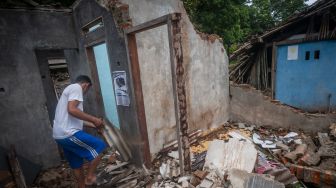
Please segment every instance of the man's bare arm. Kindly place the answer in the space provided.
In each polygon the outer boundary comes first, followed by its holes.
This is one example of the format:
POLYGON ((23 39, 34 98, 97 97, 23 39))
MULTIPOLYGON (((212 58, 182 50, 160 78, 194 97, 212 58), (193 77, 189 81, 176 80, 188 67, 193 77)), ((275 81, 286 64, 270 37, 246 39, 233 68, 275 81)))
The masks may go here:
POLYGON ((84 121, 92 122, 96 127, 102 126, 103 122, 102 120, 96 117, 86 113, 82 111, 77 107, 79 103, 79 101, 75 100, 73 101, 69 101, 68 104, 68 113, 75 117, 84 121))
POLYGON ((92 123, 88 121, 83 121, 83 125, 87 127, 96 128, 96 126, 92 123))

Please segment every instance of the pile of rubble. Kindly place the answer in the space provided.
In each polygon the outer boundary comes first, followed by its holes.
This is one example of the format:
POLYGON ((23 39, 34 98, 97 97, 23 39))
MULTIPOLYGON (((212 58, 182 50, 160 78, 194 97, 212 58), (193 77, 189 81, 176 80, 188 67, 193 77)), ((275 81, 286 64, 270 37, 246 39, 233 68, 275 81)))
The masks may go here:
MULTIPOLYGON (((128 162, 123 162, 117 152, 111 149, 105 153, 102 162, 98 167, 97 183, 96 187, 119 187, 123 188, 130 187, 173 188, 213 188, 217 187, 244 188, 250 187, 261 188, 306 187, 306 185, 320 187, 333 187, 336 180, 336 124, 331 125, 330 133, 318 133, 313 136, 302 132, 298 133, 282 129, 274 129, 254 126, 241 123, 229 123, 217 129, 208 131, 195 131, 190 134, 191 149, 192 173, 183 176, 179 164, 179 156, 176 142, 169 143, 162 151, 158 153, 153 161, 153 169, 149 171, 146 167, 138 168, 128 162)), ((36 187, 75 187, 76 183, 69 167, 63 165, 59 168, 46 171, 37 180, 36 187)))
MULTIPOLYGON (((97 180, 96 184, 89 187, 116 187, 120 188, 139 187, 143 187, 147 184, 153 180, 152 172, 144 168, 137 168, 133 165, 128 162, 121 161, 120 156, 116 151, 110 148, 109 150, 105 152, 101 162, 97 168, 98 173, 97 176, 97 180)), ((40 188, 44 187, 53 188, 68 188, 77 187, 77 183, 70 167, 65 163, 60 166, 56 168, 49 169, 41 173, 37 179, 35 184, 32 188, 40 188)), ((84 171, 86 172, 89 164, 84 164, 84 171)))
POLYGON ((201 188, 222 187, 294 187, 305 187, 306 185, 320 187, 333 187, 336 180, 336 144, 335 140, 336 132, 336 123, 330 126, 330 135, 327 133, 319 133, 316 135, 292 132, 282 129, 274 129, 261 127, 251 126, 241 123, 230 123, 216 130, 205 132, 199 137, 193 139, 191 148, 192 164, 192 169, 193 173, 189 176, 178 177, 178 157, 177 148, 163 149, 157 157, 156 166, 161 163, 159 182, 154 183, 152 187, 197 187, 201 188), (168 170, 164 171, 169 166, 168 170))

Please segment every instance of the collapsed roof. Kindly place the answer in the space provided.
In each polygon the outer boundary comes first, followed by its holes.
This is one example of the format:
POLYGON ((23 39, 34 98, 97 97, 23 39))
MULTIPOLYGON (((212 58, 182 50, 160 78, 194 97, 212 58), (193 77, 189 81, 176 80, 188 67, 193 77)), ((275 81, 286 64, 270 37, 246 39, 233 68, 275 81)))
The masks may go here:
POLYGON ((230 61, 236 61, 237 63, 230 68, 230 80, 240 84, 250 84, 258 89, 263 90, 270 89, 272 85, 271 81, 272 57, 272 47, 274 43, 286 40, 300 39, 300 42, 322 40, 336 39, 336 0, 319 0, 302 11, 291 16, 290 18, 271 29, 258 36, 254 36, 247 42, 242 45, 234 52, 230 56, 230 61))

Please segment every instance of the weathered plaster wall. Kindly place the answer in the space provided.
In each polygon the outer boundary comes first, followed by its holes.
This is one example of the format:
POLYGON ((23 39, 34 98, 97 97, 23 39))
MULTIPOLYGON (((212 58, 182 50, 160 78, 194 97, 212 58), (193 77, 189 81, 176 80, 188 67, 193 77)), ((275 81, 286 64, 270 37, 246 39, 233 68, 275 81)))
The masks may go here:
POLYGON ((0 10, 0 46, 1 50, 0 57, 0 89, 0 120, 0 145, 8 149, 11 144, 15 145, 18 154, 36 163, 43 165, 44 168, 56 165, 59 161, 59 156, 56 144, 52 138, 52 132, 46 106, 46 97, 44 93, 41 77, 34 49, 52 49, 77 48, 76 38, 74 34, 71 14, 63 12, 50 12, 35 10, 30 11, 14 10, 0 10))
POLYGON ((319 114, 311 115, 299 112, 299 111, 288 106, 282 105, 271 101, 270 97, 265 96, 259 91, 249 86, 230 85, 231 100, 230 104, 231 110, 230 120, 238 122, 244 122, 255 125, 260 126, 270 126, 276 128, 288 128, 292 130, 298 130, 300 129, 309 132, 326 131, 332 122, 336 122, 336 114, 319 114))
MULTIPOLYGON (((132 20, 133 26, 143 23, 167 14, 177 12, 182 13, 183 50, 186 75, 186 84, 189 126, 189 130, 201 129, 205 129, 218 126, 227 121, 229 117, 229 98, 228 61, 226 53, 221 42, 217 39, 211 41, 202 39, 196 32, 188 17, 181 1, 177 0, 122 0, 120 1, 129 5, 129 13, 132 20)), ((171 76, 169 60, 169 52, 166 25, 137 35, 137 41, 142 84, 145 106, 148 133, 151 153, 157 152, 162 148, 163 144, 175 138, 176 134, 171 76)))
MULTIPOLYGON (((127 142, 130 146, 132 154, 132 159, 134 163, 140 166, 143 164, 143 160, 142 155, 144 144, 142 140, 136 120, 137 120, 137 116, 135 108, 135 103, 132 88, 130 75, 127 60, 125 41, 122 34, 118 32, 111 12, 110 12, 101 6, 95 1, 91 0, 83 0, 75 4, 73 8, 74 9, 73 16, 76 30, 75 32, 78 37, 79 57, 80 66, 84 68, 89 75, 93 76, 91 71, 90 64, 94 64, 94 62, 89 62, 88 57, 87 50, 100 43, 101 42, 105 42, 107 46, 107 51, 109 59, 109 63, 111 71, 126 71, 128 89, 130 97, 130 106, 117 106, 117 112, 118 110, 120 128, 127 142), (104 27, 86 36, 83 35, 82 28, 89 23, 98 18, 99 16, 103 19, 104 27)), ((98 105, 96 106, 92 105, 92 109, 86 109, 91 113, 99 116, 103 116, 103 112, 98 112, 103 110, 103 105, 98 105)), ((92 89, 92 94, 94 99, 98 99, 100 95, 100 91, 96 92, 92 89)), ((94 84, 99 84, 94 81, 94 84)))

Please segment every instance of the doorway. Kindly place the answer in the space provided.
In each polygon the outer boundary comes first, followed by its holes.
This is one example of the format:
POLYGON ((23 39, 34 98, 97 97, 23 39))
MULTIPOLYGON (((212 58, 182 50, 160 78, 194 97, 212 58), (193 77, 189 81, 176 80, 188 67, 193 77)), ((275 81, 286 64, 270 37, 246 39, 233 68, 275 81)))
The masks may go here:
POLYGON ((104 107, 104 114, 107 119, 116 127, 120 129, 119 117, 118 114, 115 95, 113 82, 112 77, 112 72, 110 67, 110 63, 108 55, 107 47, 105 42, 98 44, 87 48, 88 58, 91 64, 91 68, 94 73, 95 80, 100 84, 95 86, 97 92, 95 93, 100 93, 101 98, 101 102, 104 107))
POLYGON ((53 122, 54 116, 59 97, 60 97, 65 87, 70 84, 70 76, 66 59, 64 54, 64 50, 35 50, 35 52, 39 68, 44 91, 46 98, 46 105, 49 117, 50 123, 52 126, 53 122))

